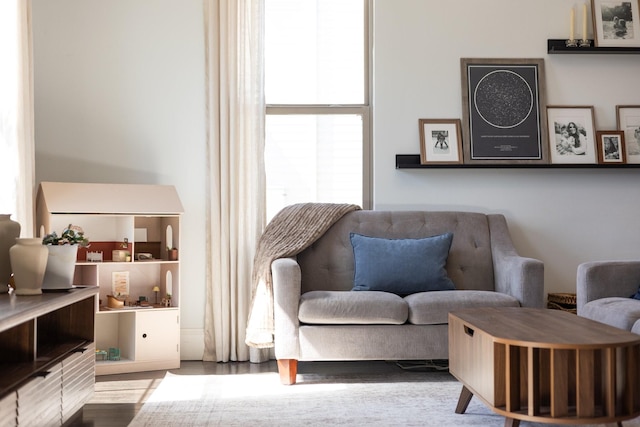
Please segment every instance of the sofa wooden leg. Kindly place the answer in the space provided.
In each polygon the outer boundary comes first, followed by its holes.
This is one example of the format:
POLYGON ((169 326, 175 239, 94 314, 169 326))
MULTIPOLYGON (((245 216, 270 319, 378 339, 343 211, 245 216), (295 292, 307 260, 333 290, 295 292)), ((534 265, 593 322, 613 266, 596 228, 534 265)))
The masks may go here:
POLYGON ((297 359, 278 359, 277 361, 279 374, 281 383, 285 385, 292 385, 296 383, 297 367, 297 359))

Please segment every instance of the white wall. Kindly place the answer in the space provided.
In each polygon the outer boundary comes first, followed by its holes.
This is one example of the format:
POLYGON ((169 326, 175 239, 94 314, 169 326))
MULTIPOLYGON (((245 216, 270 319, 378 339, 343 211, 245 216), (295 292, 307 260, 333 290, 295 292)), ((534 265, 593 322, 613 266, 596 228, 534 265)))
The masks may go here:
MULTIPOLYGON (((395 154, 419 153, 418 118, 461 118, 460 57, 533 57, 545 59, 548 104, 594 105, 597 129, 615 128, 615 104, 640 104, 640 55, 546 55, 546 39, 567 37, 569 8, 578 3, 570 0, 375 0, 374 102, 374 200, 376 209, 436 208, 505 213, 517 248, 522 254, 544 260, 547 291, 574 291, 576 267, 582 260, 640 258, 640 170, 542 169, 395 170, 395 154)), ((37 181, 68 181, 175 184, 185 207, 182 235, 182 357, 201 358, 204 315, 205 144, 203 15, 201 0, 33 0, 35 76, 37 181)))
POLYGON ((181 235, 181 324, 183 329, 182 358, 201 359, 204 344, 202 338, 204 310, 205 148, 205 113, 203 16, 202 0, 33 0, 35 99, 36 181, 60 181, 165 184, 175 185, 184 206, 181 235))
MULTIPOLYGON (((374 107, 374 201, 376 209, 453 209, 505 213, 516 246, 523 255, 541 259, 545 265, 545 286, 547 292, 574 292, 577 265, 587 260, 640 258, 640 170, 550 169, 487 169, 395 170, 395 154, 419 154, 418 118, 462 118, 460 57, 494 58, 545 58, 547 99, 549 105, 594 105, 596 129, 615 129, 615 105, 640 105, 640 55, 547 55, 547 39, 568 38, 570 7, 584 4, 579 0, 456 0, 442 1, 420 0, 375 0, 374 107)), ((576 29, 581 32, 581 13, 577 13, 576 29)))

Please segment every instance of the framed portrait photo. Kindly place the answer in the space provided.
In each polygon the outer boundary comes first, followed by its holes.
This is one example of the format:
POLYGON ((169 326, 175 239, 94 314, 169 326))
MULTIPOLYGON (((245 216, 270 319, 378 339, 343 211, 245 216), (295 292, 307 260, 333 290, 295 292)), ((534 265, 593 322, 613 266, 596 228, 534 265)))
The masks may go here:
POLYGON ((617 105, 616 109, 617 129, 624 132, 626 162, 632 164, 640 164, 640 105, 617 105))
POLYGON ((593 106, 547 106, 548 127, 551 162, 555 164, 597 164, 595 145, 594 110, 593 106))
POLYGON ((546 109, 543 59, 497 59, 461 58, 464 163, 500 164, 505 163, 548 163, 548 151, 547 134, 545 129, 546 117, 546 109))
POLYGON ((640 29, 639 0, 626 1, 612 0, 591 0, 595 40, 595 46, 600 47, 636 47, 640 46, 640 29))
POLYGON ((462 149, 461 124, 460 119, 419 119, 421 164, 458 164, 462 163, 462 149))
POLYGON ((624 132, 615 130, 608 131, 596 131, 596 146, 598 158, 598 163, 603 164, 622 164, 626 163, 626 160, 624 152, 624 132))

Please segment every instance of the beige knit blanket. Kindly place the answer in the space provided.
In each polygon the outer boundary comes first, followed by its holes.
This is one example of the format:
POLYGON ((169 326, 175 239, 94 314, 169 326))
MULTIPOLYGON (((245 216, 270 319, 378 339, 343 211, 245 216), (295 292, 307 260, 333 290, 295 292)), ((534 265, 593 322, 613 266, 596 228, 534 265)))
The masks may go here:
POLYGON ((253 283, 252 297, 247 326, 245 341, 247 345, 258 348, 268 348, 274 346, 274 314, 273 287, 271 271, 271 264, 275 259, 295 256, 315 241, 338 220, 346 213, 360 209, 358 205, 346 204, 312 203, 304 203, 287 206, 275 215, 266 228, 259 241, 254 260, 252 279, 253 283))

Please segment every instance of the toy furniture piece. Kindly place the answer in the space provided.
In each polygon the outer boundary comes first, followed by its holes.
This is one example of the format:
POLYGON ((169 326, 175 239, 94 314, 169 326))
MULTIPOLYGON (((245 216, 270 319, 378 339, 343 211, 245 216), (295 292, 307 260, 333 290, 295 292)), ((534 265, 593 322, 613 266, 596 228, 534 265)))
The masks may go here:
POLYGON ((576 279, 577 311, 578 315, 638 334, 640 334, 640 301, 630 297, 637 293, 640 286, 640 260, 628 260, 624 261, 596 261, 583 263, 578 266, 576 279))
MULTIPOLYGON (((543 307, 543 265, 541 261, 519 256, 511 240, 504 215, 467 212, 385 211, 360 210, 346 214, 313 243, 294 258, 279 258, 272 263, 275 331, 274 348, 282 384, 296 383, 297 361, 364 360, 419 360, 448 358, 448 313, 459 309, 482 307, 543 307), (403 295, 382 289, 353 291, 355 264, 367 250, 366 244, 355 252, 351 242, 355 235, 358 245, 367 240, 357 236, 377 237, 393 246, 409 239, 421 239, 448 234, 453 234, 446 262, 446 274, 456 289, 411 293, 403 295)), ((360 264, 357 279, 376 280, 381 277, 365 277, 393 257, 398 257, 399 249, 386 256, 374 257, 373 264, 360 264)), ((421 265, 412 265, 407 255, 407 260, 400 259, 399 277, 391 277, 390 283, 418 276, 421 265)))

